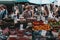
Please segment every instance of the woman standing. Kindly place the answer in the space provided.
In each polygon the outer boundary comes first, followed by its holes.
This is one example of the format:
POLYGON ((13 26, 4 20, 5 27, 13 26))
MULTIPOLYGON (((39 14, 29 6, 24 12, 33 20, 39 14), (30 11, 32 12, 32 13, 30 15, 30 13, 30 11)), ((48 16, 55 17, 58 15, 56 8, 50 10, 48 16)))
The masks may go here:
POLYGON ((45 20, 48 20, 49 11, 46 5, 44 7, 44 14, 45 20))

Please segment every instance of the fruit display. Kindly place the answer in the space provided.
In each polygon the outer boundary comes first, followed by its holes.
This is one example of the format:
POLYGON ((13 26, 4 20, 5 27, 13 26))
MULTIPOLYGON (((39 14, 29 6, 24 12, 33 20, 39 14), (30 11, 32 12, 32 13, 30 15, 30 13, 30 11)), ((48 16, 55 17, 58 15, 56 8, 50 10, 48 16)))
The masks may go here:
POLYGON ((59 27, 60 25, 60 21, 53 20, 49 20, 48 23, 51 27, 59 27))
POLYGON ((54 20, 52 19, 50 20, 48 20, 48 24, 50 25, 53 30, 54 30, 54 29, 58 31, 60 28, 60 21, 56 21, 54 18, 54 20))
POLYGON ((34 27, 35 26, 40 25, 40 23, 35 21, 36 22, 33 22, 34 27))
POLYGON ((34 21, 33 24, 33 29, 36 30, 45 30, 56 29, 56 30, 60 28, 60 21, 56 21, 55 19, 50 19, 49 21, 48 19, 48 24, 44 24, 44 22, 42 21, 34 21))
POLYGON ((56 22, 56 20, 54 19, 49 19, 48 22, 56 22))
POLYGON ((33 24, 34 26, 43 25, 44 24, 42 20, 40 21, 34 21, 33 24))
POLYGON ((50 30, 50 25, 46 24, 45 24, 41 21, 39 22, 33 22, 33 29, 36 30, 50 30))
POLYGON ((50 30, 50 26, 46 24, 43 25, 35 26, 33 26, 34 31, 35 30, 50 30))

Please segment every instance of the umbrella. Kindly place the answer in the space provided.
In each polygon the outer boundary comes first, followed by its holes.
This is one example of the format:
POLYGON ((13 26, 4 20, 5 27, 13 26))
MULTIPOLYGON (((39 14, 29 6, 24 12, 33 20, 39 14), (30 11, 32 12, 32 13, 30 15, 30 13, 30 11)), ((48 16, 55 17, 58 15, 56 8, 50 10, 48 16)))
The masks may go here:
POLYGON ((50 3, 57 1, 55 0, 27 0, 31 3, 40 4, 52 4, 50 3))
POLYGON ((14 0, 17 2, 27 2, 35 4, 49 4, 57 0, 14 0))
POLYGON ((12 3, 13 4, 15 0, 0 0, 0 4, 11 4, 12 3))
POLYGON ((27 0, 31 3, 38 4, 41 4, 42 0, 27 0))
POLYGON ((55 0, 42 0, 41 4, 52 4, 50 3, 57 1, 55 0))
POLYGON ((15 2, 30 2, 27 0, 15 0, 15 2))
POLYGON ((57 5, 60 6, 60 0, 57 0, 57 5))

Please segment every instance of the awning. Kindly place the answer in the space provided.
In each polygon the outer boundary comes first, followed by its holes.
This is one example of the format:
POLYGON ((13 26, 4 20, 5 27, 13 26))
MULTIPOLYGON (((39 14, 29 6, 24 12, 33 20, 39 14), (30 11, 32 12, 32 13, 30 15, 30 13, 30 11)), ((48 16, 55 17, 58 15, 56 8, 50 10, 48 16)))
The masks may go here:
POLYGON ((49 4, 56 1, 57 0, 15 0, 15 2, 27 2, 35 4, 49 4))
POLYGON ((24 3, 25 2, 30 3, 37 4, 41 5, 39 4, 49 4, 57 0, 0 0, 0 3, 8 3, 6 4, 10 3, 9 4, 18 2, 19 3, 23 2, 24 3))
POLYGON ((0 4, 11 4, 15 3, 15 0, 0 0, 0 4))

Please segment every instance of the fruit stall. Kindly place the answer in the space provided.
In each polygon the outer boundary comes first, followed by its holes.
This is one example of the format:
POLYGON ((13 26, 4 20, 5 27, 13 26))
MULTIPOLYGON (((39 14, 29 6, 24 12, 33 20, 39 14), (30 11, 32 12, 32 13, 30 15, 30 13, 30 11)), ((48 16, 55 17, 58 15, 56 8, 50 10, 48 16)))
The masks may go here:
POLYGON ((50 19, 49 18, 48 23, 43 23, 45 22, 41 20, 39 21, 34 21, 33 24, 33 29, 32 27, 33 33, 33 40, 40 39, 41 39, 41 37, 44 39, 48 39, 46 40, 52 39, 50 40, 54 39, 53 40, 57 40, 58 36, 59 37, 60 30, 59 32, 60 28, 60 21, 56 21, 55 19, 50 19), (55 39, 55 38, 56 38, 56 39, 55 39))

